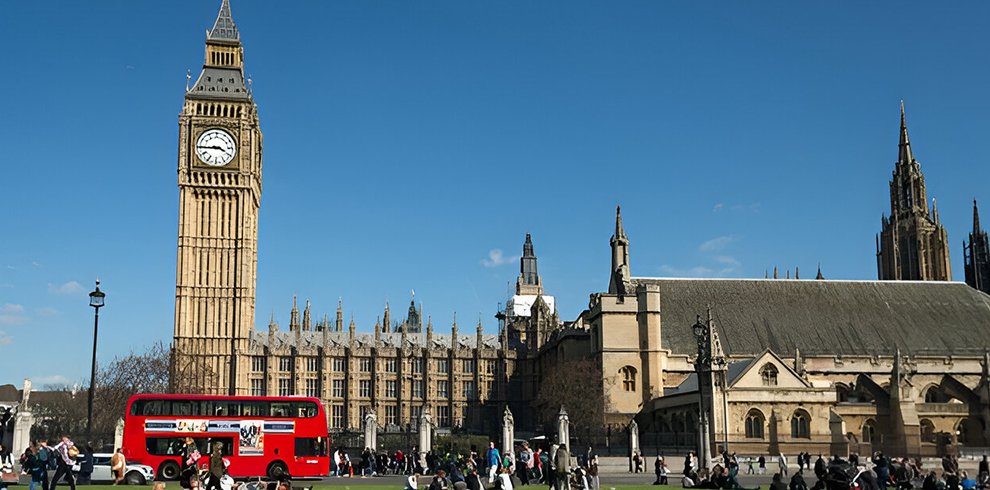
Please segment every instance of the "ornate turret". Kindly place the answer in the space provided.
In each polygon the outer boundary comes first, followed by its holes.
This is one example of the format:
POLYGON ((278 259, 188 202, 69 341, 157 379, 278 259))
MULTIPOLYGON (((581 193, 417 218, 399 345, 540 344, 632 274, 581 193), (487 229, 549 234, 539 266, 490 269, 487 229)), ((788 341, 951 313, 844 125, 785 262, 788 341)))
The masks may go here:
POLYGON ((354 341, 356 336, 356 325, 353 316, 352 316, 350 320, 349 327, 349 340, 352 345, 354 341))
POLYGON ((898 148, 898 156, 889 186, 891 210, 889 218, 883 215, 881 220, 882 230, 877 237, 877 256, 878 276, 879 280, 925 280, 946 281, 951 280, 951 273, 946 231, 940 222, 934 201, 930 212, 927 200, 925 180, 918 161, 914 157, 907 129, 903 101, 901 107, 900 134, 898 148))
POLYGON ((293 297, 293 305, 290 314, 290 320, 289 327, 290 331, 296 331, 300 329, 300 323, 299 312, 297 306, 297 299, 295 294, 293 297))
POLYGON ((476 347, 480 350, 483 346, 483 327, 480 314, 476 328, 476 347))
POLYGON ((523 248, 523 253, 520 259, 520 274, 517 279, 516 292, 517 295, 530 294, 536 295, 543 294, 542 280, 538 272, 537 261, 534 251, 531 235, 527 232, 523 248))
POLYGON ((302 329, 304 331, 311 331, 312 329, 311 306, 310 301, 307 299, 303 314, 302 329))
POLYGON ((981 228, 976 199, 973 203, 973 228, 967 244, 965 241, 963 245, 964 255, 965 279, 967 284, 976 289, 990 294, 990 244, 987 232, 981 228))
POLYGON ((629 241, 626 235, 622 224, 621 213, 621 208, 617 205, 616 214, 615 232, 610 241, 612 253, 610 285, 608 292, 611 294, 618 294, 622 295, 626 294, 626 288, 627 282, 631 279, 629 263, 629 241))
POLYGON ((387 301, 386 302, 384 312, 384 323, 383 328, 391 332, 392 327, 390 317, 389 305, 387 301))
POLYGON ((342 299, 339 299, 336 313, 335 324, 335 332, 343 332, 343 320, 342 303, 342 299))

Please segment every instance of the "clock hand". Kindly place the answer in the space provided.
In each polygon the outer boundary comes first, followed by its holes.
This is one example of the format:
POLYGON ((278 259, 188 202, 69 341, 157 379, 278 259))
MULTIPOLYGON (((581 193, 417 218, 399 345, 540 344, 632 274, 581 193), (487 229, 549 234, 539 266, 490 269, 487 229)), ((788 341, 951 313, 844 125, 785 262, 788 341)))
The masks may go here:
POLYGON ((208 149, 224 150, 224 148, 219 146, 201 146, 197 145, 197 148, 208 149))

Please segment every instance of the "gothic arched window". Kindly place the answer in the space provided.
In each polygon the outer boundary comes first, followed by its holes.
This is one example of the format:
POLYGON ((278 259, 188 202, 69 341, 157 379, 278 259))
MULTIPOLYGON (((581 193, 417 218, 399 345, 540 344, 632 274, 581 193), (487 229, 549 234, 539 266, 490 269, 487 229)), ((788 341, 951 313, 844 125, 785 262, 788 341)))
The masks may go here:
POLYGON ((842 403, 849 402, 849 395, 851 390, 848 386, 842 383, 838 383, 835 385, 837 402, 842 403))
POLYGON ((862 430, 862 443, 873 443, 875 438, 876 430, 875 422, 871 418, 864 423, 862 430))
POLYGON ((631 366, 626 366, 620 369, 620 373, 623 379, 622 381, 624 390, 628 392, 632 392, 636 391, 636 369, 631 366))
POLYGON ((936 385, 931 385, 925 392, 925 403, 947 403, 950 401, 951 397, 948 396, 942 388, 936 385))
POLYGON ((791 438, 810 438, 810 416, 805 410, 796 410, 792 416, 791 421, 791 438))
POLYGON ((968 434, 967 419, 963 419, 957 424, 956 429, 957 443, 964 445, 968 443, 968 434))
POLYGON ((763 386, 777 386, 777 381, 778 369, 772 363, 767 363, 760 369, 760 373, 762 380, 763 386))
POLYGON ((935 443, 936 441, 935 427, 932 421, 928 419, 922 419, 920 422, 920 438, 922 442, 935 443))
POLYGON ((764 439, 764 433, 765 419, 763 415, 759 410, 754 408, 748 412, 745 422, 745 432, 746 438, 755 439, 764 439))

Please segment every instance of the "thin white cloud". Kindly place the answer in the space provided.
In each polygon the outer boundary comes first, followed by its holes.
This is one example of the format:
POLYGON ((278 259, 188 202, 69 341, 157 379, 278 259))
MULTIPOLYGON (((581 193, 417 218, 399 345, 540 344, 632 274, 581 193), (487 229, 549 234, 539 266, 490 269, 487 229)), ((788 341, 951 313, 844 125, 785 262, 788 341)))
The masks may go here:
POLYGON ((4 331, 0 330, 0 346, 4 346, 10 344, 12 340, 12 338, 4 331))
POLYGON ((729 235, 724 236, 720 236, 706 241, 700 244, 698 249, 702 252, 714 252, 719 251, 737 240, 736 236, 729 235))
POLYGON ((8 303, 0 307, 0 313, 9 314, 20 314, 24 312, 24 307, 19 304, 14 304, 8 303))
POLYGON ((724 203, 718 202, 720 203, 716 203, 713 208, 713 212, 717 212, 722 210, 724 207, 724 203))
POLYGON ((741 263, 732 257, 724 256, 719 256, 713 259, 717 264, 711 266, 705 265, 698 265, 687 267, 679 267, 666 264, 659 267, 659 271, 663 274, 672 277, 710 278, 727 277, 737 274, 741 269, 741 263))
POLYGON ((76 281, 69 281, 65 283, 61 284, 48 283, 48 289, 49 293, 56 294, 67 295, 80 294, 85 292, 85 288, 83 288, 81 284, 76 281))
POLYGON ((50 307, 42 307, 35 311, 38 316, 45 317, 53 317, 58 315, 58 311, 54 308, 50 307))
POLYGON ((518 256, 505 256, 503 251, 500 249, 491 249, 488 254, 488 258, 482 259, 481 263, 484 267, 491 268, 513 263, 518 260, 518 256))
POLYGON ((6 269, 11 270, 17 270, 17 268, 15 266, 11 265, 6 265, 6 269))
POLYGON ((42 265, 37 261, 32 261, 31 264, 34 267, 39 267, 42 265))
POLYGON ((13 304, 10 303, 0 306, 0 325, 11 326, 18 325, 27 321, 27 317, 24 313, 24 307, 19 304, 13 304))

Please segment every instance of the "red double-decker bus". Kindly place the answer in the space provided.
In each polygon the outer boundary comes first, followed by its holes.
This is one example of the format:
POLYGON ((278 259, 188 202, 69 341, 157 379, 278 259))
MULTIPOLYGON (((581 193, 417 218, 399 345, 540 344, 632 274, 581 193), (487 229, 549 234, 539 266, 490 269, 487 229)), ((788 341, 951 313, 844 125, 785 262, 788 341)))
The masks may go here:
MULTIPOLYGON (((124 454, 128 461, 148 465, 156 470, 156 479, 170 481, 179 477, 182 456, 186 438, 191 437, 203 456, 207 456, 216 443, 221 443, 223 455, 231 461, 227 471, 233 478, 264 477, 275 479, 282 476, 303 477, 321 477, 329 475, 328 431, 323 404, 316 397, 267 397, 188 395, 134 395, 128 402, 123 439, 124 454)), ((205 465, 209 459, 204 457, 199 465, 205 465)))

